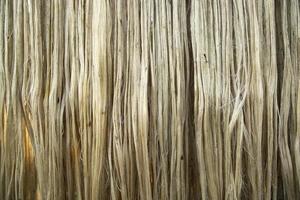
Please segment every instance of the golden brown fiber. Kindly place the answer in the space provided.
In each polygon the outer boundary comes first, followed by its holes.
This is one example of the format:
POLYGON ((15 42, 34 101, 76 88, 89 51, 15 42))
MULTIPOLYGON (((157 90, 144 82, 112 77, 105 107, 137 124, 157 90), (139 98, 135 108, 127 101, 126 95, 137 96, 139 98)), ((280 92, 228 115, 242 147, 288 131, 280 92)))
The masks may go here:
POLYGON ((188 200, 199 199, 224 200, 247 199, 251 200, 300 199, 300 0, 0 0, 0 200, 62 200, 66 199, 91 200, 101 199, 124 200, 188 200))

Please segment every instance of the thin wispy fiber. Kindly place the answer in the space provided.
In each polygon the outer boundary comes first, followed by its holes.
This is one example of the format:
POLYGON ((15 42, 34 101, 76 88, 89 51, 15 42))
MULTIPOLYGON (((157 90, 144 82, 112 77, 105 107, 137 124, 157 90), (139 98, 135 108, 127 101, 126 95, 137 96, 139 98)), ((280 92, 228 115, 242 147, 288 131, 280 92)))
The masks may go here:
POLYGON ((0 0, 0 200, 61 200, 65 199, 92 200, 100 199, 125 200, 199 200, 233 200, 237 199, 250 200, 300 199, 300 0, 0 0))

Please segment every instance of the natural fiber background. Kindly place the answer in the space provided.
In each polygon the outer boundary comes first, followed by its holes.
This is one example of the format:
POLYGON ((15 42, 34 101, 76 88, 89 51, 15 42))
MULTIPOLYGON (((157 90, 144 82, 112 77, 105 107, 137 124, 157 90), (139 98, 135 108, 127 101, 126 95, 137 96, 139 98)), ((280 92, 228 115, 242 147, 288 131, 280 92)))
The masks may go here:
POLYGON ((251 200, 300 199, 300 0, 0 0, 0 200, 61 200, 65 199, 162 200, 236 199, 251 200))

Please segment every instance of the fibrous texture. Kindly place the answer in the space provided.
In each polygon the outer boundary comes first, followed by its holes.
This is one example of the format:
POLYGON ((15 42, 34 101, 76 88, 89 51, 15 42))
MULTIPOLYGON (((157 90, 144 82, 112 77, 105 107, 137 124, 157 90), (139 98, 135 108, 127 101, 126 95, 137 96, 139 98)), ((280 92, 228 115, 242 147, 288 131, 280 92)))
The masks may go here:
POLYGON ((251 200, 300 199, 300 0, 0 0, 0 199, 7 200, 59 200, 64 199, 93 200, 97 199, 128 200, 208 199, 217 200, 247 199, 251 200))

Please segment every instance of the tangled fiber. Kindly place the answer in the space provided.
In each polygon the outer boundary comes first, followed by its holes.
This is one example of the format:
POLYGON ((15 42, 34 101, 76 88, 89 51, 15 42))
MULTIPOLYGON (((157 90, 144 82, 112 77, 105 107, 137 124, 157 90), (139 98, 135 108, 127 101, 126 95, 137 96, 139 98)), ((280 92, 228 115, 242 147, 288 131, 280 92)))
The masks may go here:
POLYGON ((127 200, 191 200, 195 199, 228 200, 237 199, 250 200, 300 199, 300 0, 0 0, 0 200, 61 200, 65 199, 92 200, 98 199, 127 200))

